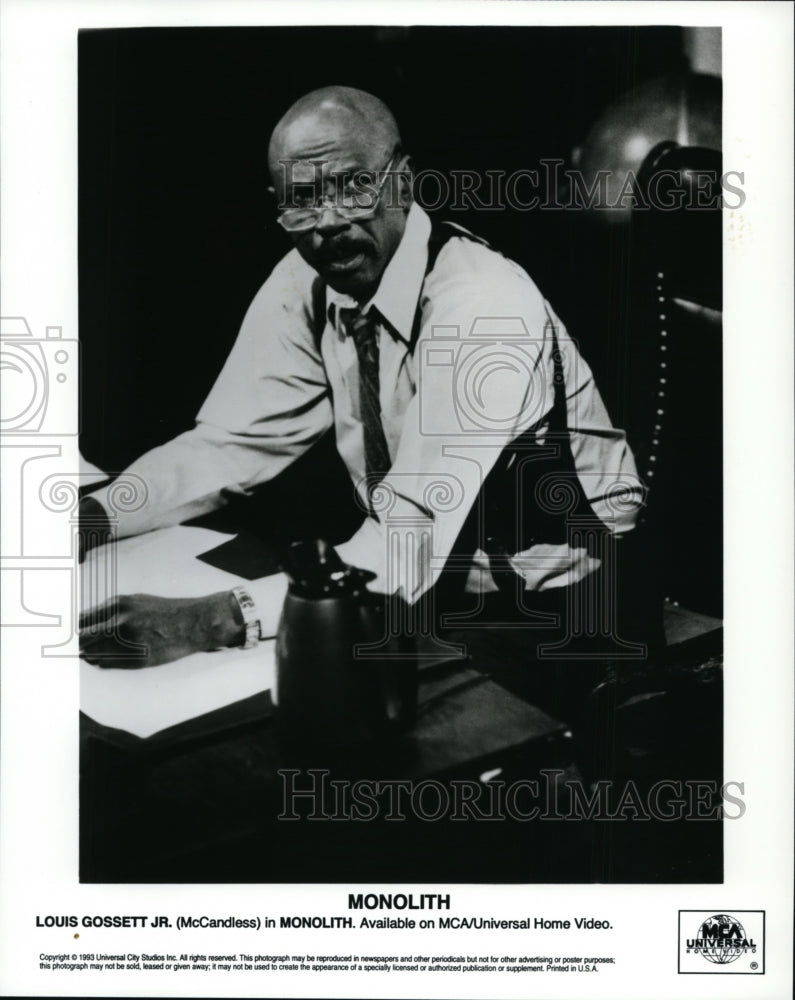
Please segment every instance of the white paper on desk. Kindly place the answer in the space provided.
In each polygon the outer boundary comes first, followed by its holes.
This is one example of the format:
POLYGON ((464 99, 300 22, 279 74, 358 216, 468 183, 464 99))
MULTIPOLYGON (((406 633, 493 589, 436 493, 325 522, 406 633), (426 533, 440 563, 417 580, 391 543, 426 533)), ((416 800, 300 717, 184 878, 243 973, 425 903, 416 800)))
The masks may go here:
POLYGON ((261 643, 255 650, 235 650, 213 653, 198 653, 169 664, 136 670, 106 669, 81 661, 80 691, 82 711, 100 724, 124 730, 142 738, 268 689, 272 686, 275 668, 275 640, 261 643))
MULTIPOLYGON (((119 728, 142 738, 271 688, 275 674, 275 640, 260 643, 256 649, 245 651, 236 649, 194 654, 175 662, 141 669, 104 668, 81 661, 80 690, 81 710, 102 725, 119 728)), ((190 597, 230 588, 240 581, 233 575, 197 560, 196 556, 223 542, 228 536, 206 529, 178 526, 143 535, 91 553, 83 567, 83 607, 95 603, 96 588, 91 581, 106 577, 104 571, 115 563, 114 588, 117 594, 142 592, 165 597, 190 597)))

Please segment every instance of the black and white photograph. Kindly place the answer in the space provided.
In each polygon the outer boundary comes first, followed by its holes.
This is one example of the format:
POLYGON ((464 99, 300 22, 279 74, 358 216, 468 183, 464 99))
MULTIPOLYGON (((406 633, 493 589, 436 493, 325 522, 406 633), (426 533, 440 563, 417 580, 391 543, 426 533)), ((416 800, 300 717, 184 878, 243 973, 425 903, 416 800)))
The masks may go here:
POLYGON ((81 879, 106 881, 720 882, 722 878, 722 211, 745 198, 740 179, 721 164, 721 29, 669 27, 345 27, 86 31, 78 36, 81 455, 111 481, 84 487, 81 764, 81 879))
POLYGON ((110 4, 104 18, 89 4, 12 3, 6 9, 5 77, 3 185, 3 714, 0 956, 15 955, 0 983, 23 995, 107 995, 107 990, 174 996, 582 996, 606 993, 697 996, 707 974, 757 976, 731 984, 772 1000, 790 972, 792 912, 784 896, 791 871, 792 642, 781 627, 791 616, 792 273, 789 119, 792 60, 772 38, 788 22, 783 4, 672 4, 656 18, 647 4, 475 4, 459 17, 409 9, 238 4, 110 4), (650 978, 641 953, 651 920, 661 974, 650 978))

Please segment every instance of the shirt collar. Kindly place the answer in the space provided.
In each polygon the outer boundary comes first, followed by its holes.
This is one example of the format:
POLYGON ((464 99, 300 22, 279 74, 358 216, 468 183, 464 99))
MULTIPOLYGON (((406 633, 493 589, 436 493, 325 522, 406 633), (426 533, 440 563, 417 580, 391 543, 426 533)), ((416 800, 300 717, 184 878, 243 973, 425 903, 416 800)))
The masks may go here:
MULTIPOLYGON (((410 343, 417 303, 424 278, 428 256, 428 241, 431 230, 430 218, 419 205, 413 203, 409 210, 402 239, 384 272, 376 292, 369 301, 362 306, 362 313, 374 307, 406 344, 410 343)), ((351 297, 327 288, 327 314, 333 319, 340 308, 357 307, 351 297)))

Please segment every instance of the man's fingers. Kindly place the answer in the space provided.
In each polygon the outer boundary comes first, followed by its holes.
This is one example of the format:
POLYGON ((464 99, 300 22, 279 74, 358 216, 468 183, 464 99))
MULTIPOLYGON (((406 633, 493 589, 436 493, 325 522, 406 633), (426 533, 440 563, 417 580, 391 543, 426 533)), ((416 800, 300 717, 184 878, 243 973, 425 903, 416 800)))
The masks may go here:
POLYGON ((122 640, 111 624, 111 627, 95 628, 84 628, 79 631, 79 643, 81 652, 102 647, 112 648, 117 647, 122 640))
POLYGON ((111 616, 110 618, 93 622, 80 628, 78 633, 80 653, 83 658, 92 663, 95 657, 125 657, 147 661, 150 657, 150 648, 149 644, 132 640, 123 634, 122 629, 124 622, 123 616, 111 616))
POLYGON ((134 656, 129 654, 121 655, 117 652, 111 651, 103 653, 92 653, 84 654, 82 658, 91 665, 103 668, 139 669, 151 665, 149 661, 148 657, 142 655, 134 656))
POLYGON ((149 645, 142 643, 132 643, 111 634, 100 634, 95 636, 87 635, 80 635, 80 656, 87 662, 93 665, 104 667, 123 667, 136 668, 150 665, 152 659, 149 645))
POLYGON ((93 607, 80 614, 78 624, 79 629, 90 628, 106 622, 117 613, 119 597, 112 597, 101 604, 93 607))

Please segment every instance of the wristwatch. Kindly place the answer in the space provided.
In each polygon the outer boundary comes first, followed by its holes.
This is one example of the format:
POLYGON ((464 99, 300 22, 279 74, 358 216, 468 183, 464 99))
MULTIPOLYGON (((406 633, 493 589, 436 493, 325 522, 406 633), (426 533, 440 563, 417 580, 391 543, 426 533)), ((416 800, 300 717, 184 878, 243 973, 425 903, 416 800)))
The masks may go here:
POLYGON ((241 611, 245 628, 245 640, 240 648, 246 650, 257 646, 261 636, 260 618, 254 600, 245 588, 241 586, 237 586, 231 589, 241 611))

